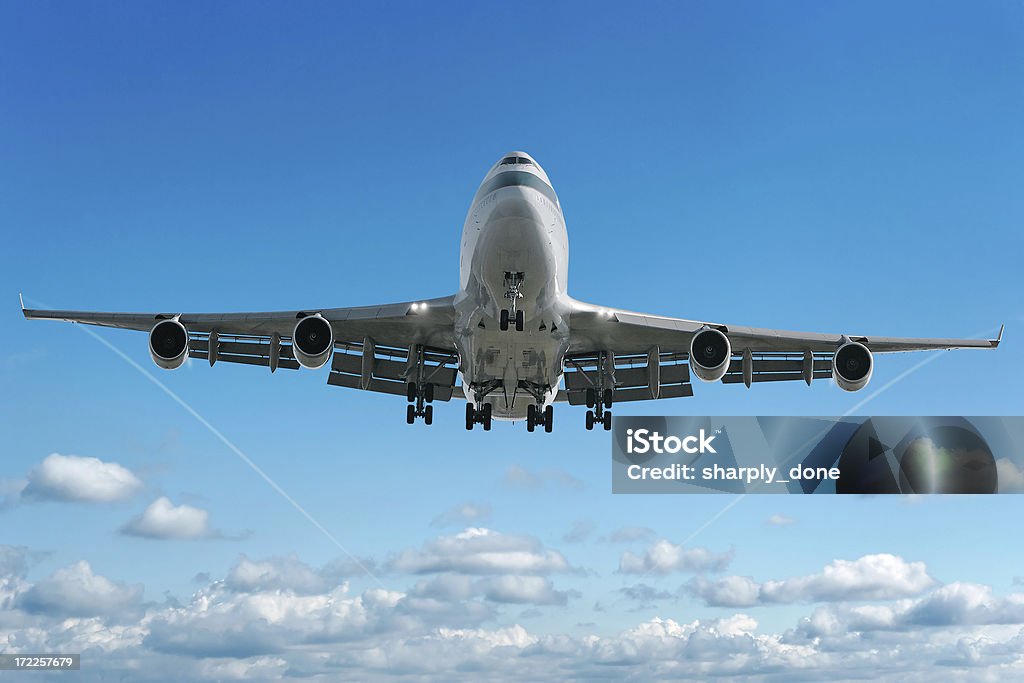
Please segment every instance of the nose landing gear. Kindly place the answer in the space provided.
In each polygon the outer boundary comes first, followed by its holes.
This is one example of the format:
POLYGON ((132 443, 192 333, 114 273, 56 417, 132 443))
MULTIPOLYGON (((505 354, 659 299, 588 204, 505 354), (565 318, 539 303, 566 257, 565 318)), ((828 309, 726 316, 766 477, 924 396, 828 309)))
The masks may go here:
POLYGON ((510 308, 501 310, 499 318, 499 327, 501 331, 507 331, 511 322, 515 325, 515 329, 520 332, 524 330, 524 312, 518 308, 518 300, 523 298, 522 288, 524 280, 524 272, 505 272, 504 276, 506 289, 504 297, 510 301, 510 308))

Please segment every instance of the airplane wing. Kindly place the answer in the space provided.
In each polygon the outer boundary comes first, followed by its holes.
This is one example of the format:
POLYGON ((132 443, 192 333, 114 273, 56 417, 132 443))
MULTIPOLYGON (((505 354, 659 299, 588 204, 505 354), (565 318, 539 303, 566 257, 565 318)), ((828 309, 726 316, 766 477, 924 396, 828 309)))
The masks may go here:
POLYGON ((458 358, 453 339, 454 318, 453 296, 427 300, 360 307, 266 312, 220 313, 132 313, 23 309, 26 319, 46 319, 149 332, 159 321, 176 319, 185 327, 188 337, 189 357, 209 360, 211 365, 220 361, 270 367, 272 372, 278 368, 297 369, 299 365, 292 350, 291 337, 298 321, 310 315, 319 315, 330 323, 335 338, 328 384, 405 395, 410 374, 419 362, 424 368, 436 400, 447 400, 460 393, 455 386, 458 358))
POLYGON ((584 390, 600 385, 602 366, 614 375, 615 401, 691 396, 689 352, 692 338, 706 328, 726 334, 730 344, 729 362, 720 380, 726 383, 802 380, 809 384, 814 379, 832 378, 832 359, 842 344, 853 342, 863 345, 873 354, 944 349, 975 348, 993 349, 999 346, 1003 330, 995 339, 920 338, 885 337, 835 333, 810 333, 740 326, 639 313, 577 302, 570 319, 570 345, 567 362, 566 385, 571 404, 584 403, 584 390))

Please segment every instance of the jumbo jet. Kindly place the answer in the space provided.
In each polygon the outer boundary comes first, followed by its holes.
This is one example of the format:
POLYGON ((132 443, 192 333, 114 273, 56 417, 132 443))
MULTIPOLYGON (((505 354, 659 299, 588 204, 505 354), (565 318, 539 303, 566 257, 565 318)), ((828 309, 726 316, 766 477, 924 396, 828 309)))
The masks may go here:
POLYGON ((513 152, 502 157, 486 174, 470 205, 461 239, 459 291, 452 296, 399 303, 346 308, 313 308, 276 312, 232 313, 118 313, 22 309, 26 318, 60 320, 148 332, 149 352, 158 367, 176 370, 190 358, 270 367, 318 369, 329 363, 328 384, 407 397, 406 422, 433 422, 433 401, 466 400, 465 428, 491 430, 492 420, 525 421, 527 430, 553 430, 554 404, 586 405, 585 427, 610 429, 613 403, 692 396, 691 373, 703 382, 752 383, 776 381, 804 381, 830 378, 844 391, 864 389, 873 374, 875 354, 957 348, 997 348, 1003 333, 991 340, 887 337, 781 331, 639 313, 581 302, 568 294, 568 235, 560 202, 544 169, 527 153, 513 152))

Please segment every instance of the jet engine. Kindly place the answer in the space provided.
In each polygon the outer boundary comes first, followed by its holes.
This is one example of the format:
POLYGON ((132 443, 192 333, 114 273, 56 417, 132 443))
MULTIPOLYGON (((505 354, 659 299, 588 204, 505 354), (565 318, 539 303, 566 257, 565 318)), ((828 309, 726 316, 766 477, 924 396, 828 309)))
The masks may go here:
POLYGON ((864 388, 870 380, 873 370, 873 357, 869 349, 861 343, 848 341, 840 346, 833 358, 832 367, 833 377, 837 385, 843 390, 853 392, 864 388))
POLYGON ((164 369, 171 370, 181 367, 188 357, 189 347, 187 330, 177 319, 166 319, 156 323, 151 330, 149 336, 149 347, 152 358, 156 365, 164 369))
POLYGON ((296 323, 292 335, 292 348, 294 356, 301 366, 311 369, 321 368, 328 360, 332 354, 334 345, 333 330, 329 322, 320 315, 316 314, 302 318, 296 323))
POLYGON ((731 357, 731 345, 727 336, 719 330, 705 326, 692 337, 689 358, 690 368, 699 379, 706 382, 712 382, 719 381, 727 372, 731 357))

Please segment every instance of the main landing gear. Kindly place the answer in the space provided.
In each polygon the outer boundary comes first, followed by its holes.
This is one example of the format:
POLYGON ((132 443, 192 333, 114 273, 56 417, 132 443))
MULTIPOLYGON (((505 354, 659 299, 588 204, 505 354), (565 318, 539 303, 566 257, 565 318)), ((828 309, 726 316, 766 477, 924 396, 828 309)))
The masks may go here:
POLYGON ((476 409, 473 404, 467 402, 466 409, 466 429, 471 431, 475 424, 482 424, 484 431, 490 431, 492 423, 492 404, 488 403, 483 404, 481 409, 476 409))
POLYGON ((518 308, 518 300, 523 298, 522 289, 525 274, 521 272, 505 272, 504 276, 506 289, 504 297, 510 301, 510 307, 500 311, 499 320, 499 329, 506 332, 509 328, 510 322, 514 324, 516 331, 524 331, 524 312, 518 308))
POLYGON ((609 409, 613 406, 613 393, 610 388, 606 388, 599 394, 598 390, 592 387, 586 390, 586 405, 594 410, 587 410, 586 417, 586 430, 593 430, 595 425, 601 425, 605 431, 610 431, 612 424, 612 414, 609 409))
POLYGON ((414 424, 416 417, 422 417, 426 425, 432 425, 433 406, 429 405, 434 399, 434 384, 428 382, 418 385, 414 382, 407 383, 407 400, 411 403, 407 407, 406 419, 408 424, 414 424))
POLYGON ((546 433, 551 433, 553 426, 553 406, 549 405, 541 410, 539 405, 534 404, 530 404, 527 409, 527 417, 526 419, 528 432, 533 432, 537 426, 543 426, 546 433))

